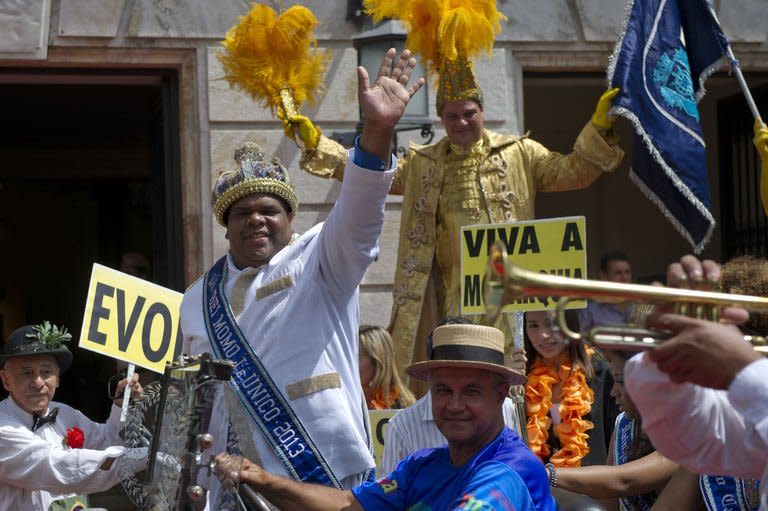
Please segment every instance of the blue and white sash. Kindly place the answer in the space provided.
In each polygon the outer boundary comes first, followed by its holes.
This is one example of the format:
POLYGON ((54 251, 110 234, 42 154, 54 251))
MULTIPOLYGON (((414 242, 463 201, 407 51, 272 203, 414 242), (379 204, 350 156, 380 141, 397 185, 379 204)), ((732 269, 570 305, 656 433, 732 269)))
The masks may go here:
POLYGON ((236 364, 230 383, 243 406, 291 477, 299 481, 316 483, 341 488, 340 483, 295 413, 247 341, 232 314, 224 289, 227 270, 226 257, 222 257, 204 276, 203 295, 203 313, 207 331, 215 356, 229 360, 236 364))
MULTIPOLYGON (((631 449, 635 433, 635 420, 628 417, 623 411, 616 419, 614 446, 614 459, 616 465, 626 464, 630 461, 631 449)), ((656 492, 650 492, 644 494, 628 497, 619 498, 620 507, 622 511, 647 511, 651 509, 657 497, 656 492)))
POLYGON ((700 480, 700 486, 703 499, 709 511, 756 511, 759 507, 759 498, 750 499, 750 496, 756 497, 759 483, 755 481, 738 478, 731 476, 721 476, 701 475, 700 480))

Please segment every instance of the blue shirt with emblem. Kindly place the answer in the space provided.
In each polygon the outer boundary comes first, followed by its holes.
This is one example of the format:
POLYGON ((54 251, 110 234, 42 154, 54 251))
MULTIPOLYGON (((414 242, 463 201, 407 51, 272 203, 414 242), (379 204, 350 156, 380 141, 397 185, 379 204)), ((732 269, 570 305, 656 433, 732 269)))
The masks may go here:
POLYGON ((406 457, 390 475, 372 483, 366 483, 352 490, 355 496, 365 510, 397 510, 420 511, 456 510, 477 511, 483 510, 552 511, 556 509, 554 500, 549 490, 547 474, 543 464, 525 445, 515 432, 505 427, 496 438, 482 449, 468 462, 462 466, 452 466, 447 446, 421 450, 406 457))

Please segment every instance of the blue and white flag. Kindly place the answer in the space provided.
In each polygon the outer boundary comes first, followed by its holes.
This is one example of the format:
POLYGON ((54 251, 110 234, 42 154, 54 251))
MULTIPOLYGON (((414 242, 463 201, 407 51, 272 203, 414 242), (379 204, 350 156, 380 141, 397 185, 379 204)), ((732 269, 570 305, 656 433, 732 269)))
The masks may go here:
POLYGON ((711 213, 705 149, 697 105, 704 93, 703 81, 719 67, 721 57, 726 53, 728 43, 709 5, 709 0, 630 0, 629 13, 624 30, 610 61, 608 79, 611 87, 618 87, 622 90, 614 99, 612 113, 625 117, 632 122, 635 132, 630 177, 661 210, 698 253, 707 243, 715 227, 715 221, 711 213))

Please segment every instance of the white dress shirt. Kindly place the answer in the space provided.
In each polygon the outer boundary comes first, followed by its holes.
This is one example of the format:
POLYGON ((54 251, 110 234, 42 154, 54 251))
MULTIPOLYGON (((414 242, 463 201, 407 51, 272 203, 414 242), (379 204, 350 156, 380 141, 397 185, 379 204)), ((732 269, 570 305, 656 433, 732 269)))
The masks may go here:
MULTIPOLYGON (((345 171, 340 195, 325 222, 317 225, 285 247, 260 269, 246 293, 238 324, 278 388, 282 391, 338 479, 357 477, 375 465, 370 448, 369 423, 358 372, 359 285, 367 268, 378 256, 378 242, 383 226, 385 201, 394 171, 372 171, 356 166, 350 160, 345 171)), ((180 308, 185 353, 195 354, 212 351, 204 322, 201 279, 187 290, 180 308)), ((287 472, 255 425, 249 421, 253 442, 262 466, 270 472, 287 477, 287 472)), ((229 414, 224 400, 218 399, 215 406, 211 427, 216 441, 212 453, 225 451, 226 425, 229 414)), ((228 297, 240 272, 228 254, 228 274, 224 289, 228 297)), ((217 503, 218 481, 213 478, 206 483, 210 489, 209 504, 217 503)))
POLYGON ((688 383, 676 384, 670 381, 644 353, 629 359, 624 370, 625 384, 643 419, 643 427, 653 444, 660 453, 696 473, 731 475, 745 478, 760 479, 760 509, 768 511, 768 359, 757 360, 744 368, 735 378, 727 391, 713 390, 688 383))
MULTIPOLYGON (((390 474, 406 456, 421 449, 436 447, 444 445, 448 442, 437 427, 432 414, 431 393, 427 392, 424 396, 408 407, 399 411, 388 423, 384 435, 385 439, 380 471, 382 475, 390 474)), ((503 412, 505 424, 514 431, 519 431, 519 422, 514 402, 509 398, 505 398, 503 405, 503 412)))
POLYGON ((120 408, 113 406, 107 424, 95 423, 77 410, 61 403, 51 402, 49 409, 58 408, 58 413, 55 423, 42 424, 35 432, 31 431, 33 417, 18 406, 12 398, 8 397, 0 402, 0 509, 18 511, 48 511, 50 504, 56 499, 77 494, 104 491, 119 482, 115 462, 110 470, 103 470, 99 467, 109 458, 116 458, 124 452, 123 441, 118 437, 120 408), (66 429, 79 427, 84 433, 84 448, 71 449, 62 446, 62 441, 66 436, 66 429))

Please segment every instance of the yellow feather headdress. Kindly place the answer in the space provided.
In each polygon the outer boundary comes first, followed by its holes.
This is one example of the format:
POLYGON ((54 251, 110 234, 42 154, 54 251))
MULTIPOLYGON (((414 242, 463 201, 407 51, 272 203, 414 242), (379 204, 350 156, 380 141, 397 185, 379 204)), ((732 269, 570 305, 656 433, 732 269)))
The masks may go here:
POLYGON ((258 103, 275 111, 281 118, 285 118, 286 109, 295 109, 296 105, 286 104, 291 99, 299 105, 308 100, 314 102, 316 93, 321 91, 322 81, 329 54, 317 48, 317 41, 313 31, 318 21, 310 9, 297 4, 278 14, 270 7, 256 3, 248 14, 241 17, 236 25, 229 29, 222 44, 224 50, 217 55, 223 66, 225 78, 231 86, 249 93, 258 103))
POLYGON ((482 95, 475 81, 471 66, 471 59, 483 51, 490 53, 497 33, 501 31, 501 21, 507 18, 496 9, 496 0, 364 0, 365 11, 373 17, 375 23, 387 18, 397 19, 402 22, 408 33, 406 47, 423 58, 430 72, 440 75, 440 83, 437 96, 438 113, 447 100, 475 99, 482 107, 482 95))

